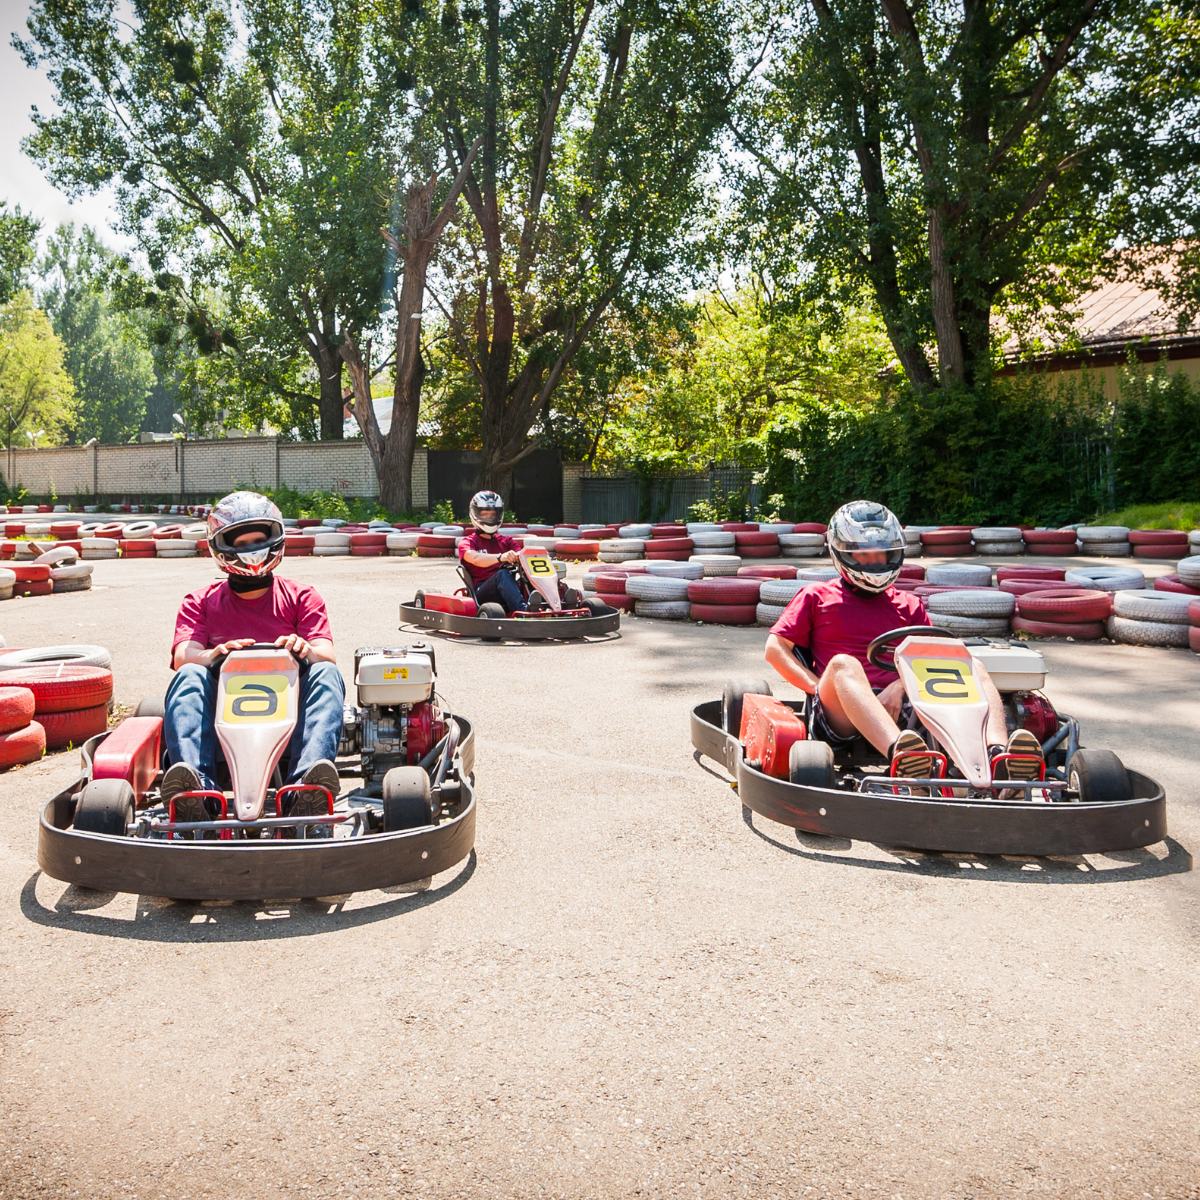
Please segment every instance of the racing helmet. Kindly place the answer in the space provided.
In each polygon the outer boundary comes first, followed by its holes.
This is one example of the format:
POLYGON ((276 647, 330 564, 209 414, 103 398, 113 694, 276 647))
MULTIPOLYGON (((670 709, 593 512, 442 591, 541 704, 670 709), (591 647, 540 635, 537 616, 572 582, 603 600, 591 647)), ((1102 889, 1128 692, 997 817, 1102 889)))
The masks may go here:
POLYGON ((248 491, 237 491, 224 497, 214 506, 207 519, 209 550, 221 569, 232 576, 267 577, 277 568, 283 557, 285 535, 281 512, 275 504, 260 494, 248 491), (259 533, 259 540, 235 546, 234 539, 246 533, 259 533))
POLYGON ((904 559, 905 541, 901 525, 893 513, 883 505, 871 501, 858 500, 842 505, 830 519, 827 532, 829 549, 835 568, 850 585, 870 593, 880 593, 892 584, 898 576, 904 559), (881 553, 883 557, 876 562, 862 562, 859 558, 868 553, 874 557, 881 553))
POLYGON ((504 510, 504 499, 494 490, 481 490, 472 497, 469 508, 469 514, 472 525, 485 534, 495 534, 500 527, 504 510))

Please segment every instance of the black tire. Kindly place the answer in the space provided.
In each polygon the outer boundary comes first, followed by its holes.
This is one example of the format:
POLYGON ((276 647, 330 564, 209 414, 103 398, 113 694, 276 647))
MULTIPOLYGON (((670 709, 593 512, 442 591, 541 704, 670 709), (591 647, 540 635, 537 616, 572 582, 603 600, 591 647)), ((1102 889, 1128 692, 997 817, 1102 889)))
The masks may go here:
POLYGON ((772 695, 770 685, 764 679, 744 680, 730 680, 725 683, 722 700, 722 725, 725 731, 735 736, 739 736, 742 715, 743 697, 748 694, 772 695))
POLYGON ((599 616, 604 615, 608 606, 602 601, 594 597, 583 597, 583 607, 587 608, 592 616, 599 616))
POLYGON ((1131 798, 1132 790, 1127 770, 1117 755, 1111 751, 1100 749, 1079 749, 1070 759, 1067 770, 1069 787, 1078 792, 1080 803, 1112 803, 1125 801, 1131 798))
POLYGON ((385 775, 382 783, 383 825, 385 832, 416 828, 434 824, 430 780, 428 775, 421 767, 405 766, 390 769, 385 775))
POLYGON ((425 608, 425 594, 423 590, 418 590, 415 594, 411 606, 417 608, 421 609, 425 608))
POLYGON ((126 835, 128 826, 133 820, 135 801, 133 789, 127 781, 119 779, 93 780, 83 788, 76 806, 74 825, 76 831, 122 837, 126 835))
POLYGON ((481 618, 493 620, 502 620, 506 618, 507 614, 503 606, 496 602, 488 602, 479 607, 477 615, 481 618))
POLYGON ((825 742, 804 740, 793 743, 789 753, 789 780, 792 784, 809 787, 832 788, 836 785, 833 749, 825 742))
POLYGON ((579 591, 573 587, 565 587, 561 593, 563 606, 568 609, 583 607, 583 597, 579 591))
POLYGON ((141 717, 152 717, 165 718, 165 705, 163 697, 144 697, 139 702, 134 712, 134 716, 141 717))

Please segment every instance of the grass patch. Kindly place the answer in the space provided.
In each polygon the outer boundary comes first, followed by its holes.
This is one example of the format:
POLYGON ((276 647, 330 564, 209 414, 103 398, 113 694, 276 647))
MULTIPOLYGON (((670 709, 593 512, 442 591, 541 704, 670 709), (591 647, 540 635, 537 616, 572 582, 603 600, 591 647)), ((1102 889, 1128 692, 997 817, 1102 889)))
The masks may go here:
POLYGON ((1133 505, 1097 517, 1093 523, 1099 525, 1122 525, 1134 529, 1190 530, 1200 528, 1200 501, 1185 501, 1179 500, 1155 504, 1133 505))

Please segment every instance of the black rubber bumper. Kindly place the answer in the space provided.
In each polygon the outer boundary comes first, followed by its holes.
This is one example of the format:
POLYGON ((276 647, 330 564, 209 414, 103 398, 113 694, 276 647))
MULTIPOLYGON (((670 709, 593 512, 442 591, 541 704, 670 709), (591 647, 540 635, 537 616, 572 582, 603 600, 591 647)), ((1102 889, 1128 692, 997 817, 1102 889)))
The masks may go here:
POLYGON ((848 790, 802 787, 767 775, 747 765, 739 741, 721 729, 721 702, 712 700, 696 706, 691 715, 691 742, 700 755, 723 764, 736 784, 740 802, 756 814, 783 825, 812 833, 869 841, 888 846, 950 852, 1030 856, 1075 855, 1134 849, 1158 843, 1167 837, 1165 799, 1161 786, 1145 775, 1129 771, 1135 797, 1124 802, 1101 804, 1009 802, 892 796, 848 790))
POLYGON ((454 760, 464 806, 454 819, 428 828, 321 841, 205 842, 173 841, 79 833, 70 827, 74 796, 87 781, 86 773, 47 804, 39 822, 38 863, 47 876, 97 890, 143 894, 182 900, 255 900, 330 896, 403 885, 446 871, 467 857, 475 842, 476 802, 470 779, 474 757, 473 733, 464 718, 456 717, 465 730, 454 760))
POLYGON ((620 610, 606 606, 604 612, 588 617, 546 617, 491 619, 453 614, 408 604, 400 604, 400 622, 429 629, 487 640, 567 640, 601 636, 617 631, 620 625, 620 610))

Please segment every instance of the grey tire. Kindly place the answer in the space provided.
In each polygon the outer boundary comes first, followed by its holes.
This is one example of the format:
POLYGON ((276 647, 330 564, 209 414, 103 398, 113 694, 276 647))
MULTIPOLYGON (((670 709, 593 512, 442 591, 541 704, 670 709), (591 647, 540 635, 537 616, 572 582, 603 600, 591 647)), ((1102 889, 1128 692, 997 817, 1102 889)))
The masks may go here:
POLYGON ((833 788, 835 784, 835 771, 833 751, 827 742, 802 740, 792 744, 789 754, 789 780, 793 785, 822 788, 833 788))
POLYGON ((1188 647, 1189 626, 1164 622, 1138 620, 1114 615, 1108 618, 1106 627, 1109 637, 1115 641, 1129 644, 1156 647, 1188 647))

